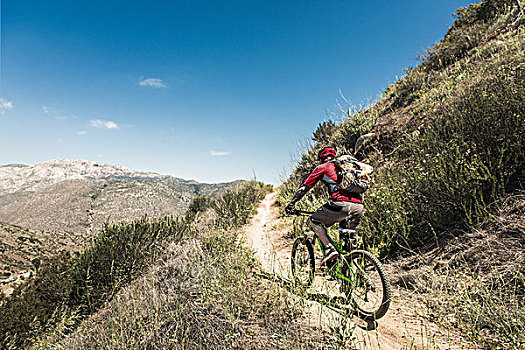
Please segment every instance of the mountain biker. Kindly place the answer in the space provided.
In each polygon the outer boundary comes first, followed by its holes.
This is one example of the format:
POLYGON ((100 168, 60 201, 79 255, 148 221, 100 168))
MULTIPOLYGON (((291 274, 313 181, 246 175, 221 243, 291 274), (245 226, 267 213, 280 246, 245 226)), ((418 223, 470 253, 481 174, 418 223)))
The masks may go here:
POLYGON ((317 236, 319 237, 325 248, 325 256, 320 265, 322 265, 338 257, 339 254, 328 238, 327 228, 340 221, 340 227, 348 229, 357 230, 361 220, 363 212, 363 201, 361 195, 337 188, 341 180, 341 176, 338 172, 334 161, 336 157, 336 152, 334 148, 330 147, 324 147, 318 152, 317 159, 322 163, 314 169, 301 186, 285 209, 286 213, 292 214, 296 211, 295 204, 320 180, 326 185, 330 196, 329 201, 313 213, 310 219, 310 223, 317 236))

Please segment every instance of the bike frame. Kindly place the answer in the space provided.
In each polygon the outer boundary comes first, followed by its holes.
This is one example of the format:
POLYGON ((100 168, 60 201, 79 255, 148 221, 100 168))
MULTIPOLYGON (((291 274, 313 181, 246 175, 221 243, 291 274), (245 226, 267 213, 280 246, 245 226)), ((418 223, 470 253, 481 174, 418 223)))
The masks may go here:
MULTIPOLYGON (((327 232, 327 236, 330 242, 344 259, 338 259, 337 265, 339 265, 340 261, 344 261, 344 263, 352 274, 352 279, 347 277, 341 273, 341 266, 336 266, 332 273, 333 276, 339 279, 344 280, 355 285, 355 281, 357 280, 357 275, 355 271, 354 272, 355 268, 362 270, 359 266, 354 266, 354 264, 349 263, 345 256, 350 255, 350 252, 345 251, 342 249, 343 241, 335 242, 327 232)), ((312 240, 312 246, 315 246, 315 241, 316 239, 324 256, 325 253, 325 249, 324 245, 320 239, 317 235, 316 232, 311 229, 307 229, 306 233, 311 232, 313 233, 312 240)), ((297 215, 305 216, 313 214, 315 212, 296 210, 297 215)), ((365 271, 360 271, 363 273, 365 271)))
MULTIPOLYGON (((330 242, 339 253, 339 257, 328 263, 324 273, 340 283, 340 291, 356 308, 366 321, 375 320, 384 316, 388 310, 391 298, 391 292, 387 277, 379 261, 374 255, 367 251, 359 248, 353 235, 355 231, 344 228, 338 227, 340 240, 337 242, 327 235, 330 242), (368 266, 372 268, 371 272, 378 276, 380 283, 375 281, 367 272, 368 266), (368 292, 374 292, 374 297, 369 300, 368 292), (348 235, 350 239, 348 243, 342 234, 348 235), (369 301, 372 302, 372 310, 367 306, 369 301), (377 289, 379 285, 379 294, 377 289)), ((309 274, 306 281, 300 276, 298 281, 309 288, 313 282, 314 278, 316 254, 313 250, 316 238, 319 243, 320 250, 325 254, 325 247, 313 228, 304 231, 303 236, 296 239, 292 249, 292 273, 296 279, 296 269, 297 262, 301 269, 306 268, 309 274), (300 251, 301 260, 297 261, 297 251, 300 251), (304 259, 304 253, 308 253, 308 260, 304 259), (307 247, 298 248, 302 245, 307 247)), ((304 216, 313 214, 315 212, 296 211, 291 214, 304 216)))

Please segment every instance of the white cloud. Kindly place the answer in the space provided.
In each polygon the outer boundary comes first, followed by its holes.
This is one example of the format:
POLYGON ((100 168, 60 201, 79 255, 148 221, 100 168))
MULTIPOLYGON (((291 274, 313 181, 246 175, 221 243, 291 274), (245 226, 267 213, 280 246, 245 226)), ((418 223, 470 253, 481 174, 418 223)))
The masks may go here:
POLYGON ((6 111, 9 110, 13 109, 13 103, 4 99, 0 98, 0 114, 5 114, 6 111))
POLYGON ((96 128, 115 129, 119 129, 119 125, 114 122, 105 120, 98 119, 96 120, 90 120, 89 126, 96 128))
POLYGON ((157 88, 163 88, 167 87, 166 83, 161 80, 162 79, 154 78, 147 78, 149 79, 144 79, 139 82, 140 85, 143 86, 147 86, 157 88))
POLYGON ((97 158, 103 158, 103 155, 101 154, 96 155, 99 157, 97 158))
POLYGON ((80 136, 88 134, 88 132, 84 130, 81 130, 77 132, 77 135, 81 135, 80 136))
POLYGON ((47 106, 46 107, 44 104, 42 108, 44 113, 49 113, 49 110, 47 106))
POLYGON ((211 150, 210 153, 210 155, 215 156, 226 156, 231 154, 231 152, 229 151, 221 151, 211 150))

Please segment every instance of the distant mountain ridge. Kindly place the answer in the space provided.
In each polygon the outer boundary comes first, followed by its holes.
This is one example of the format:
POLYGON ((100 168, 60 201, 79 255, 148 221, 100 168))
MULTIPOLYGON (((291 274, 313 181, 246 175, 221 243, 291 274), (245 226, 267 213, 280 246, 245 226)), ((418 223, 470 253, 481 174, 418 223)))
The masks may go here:
POLYGON ((59 182, 68 180, 89 179, 124 179, 147 180, 172 179, 178 181, 188 183, 196 183, 198 182, 183 180, 167 175, 161 175, 156 173, 133 171, 122 166, 112 165, 106 164, 99 162, 83 160, 66 160, 50 160, 42 163, 31 165, 16 164, 4 165, 0 165, 0 194, 5 193, 11 193, 21 190, 34 191, 59 182))
POLYGON ((121 166, 110 165, 99 162, 83 160, 51 160, 39 164, 29 165, 12 164, 0 166, 0 221, 37 230, 63 231, 91 233, 101 227, 104 222, 115 222, 132 219, 146 215, 159 216, 183 213, 194 197, 205 195, 211 197, 218 196, 226 190, 237 187, 241 181, 216 184, 205 184, 155 173, 134 171, 121 166))

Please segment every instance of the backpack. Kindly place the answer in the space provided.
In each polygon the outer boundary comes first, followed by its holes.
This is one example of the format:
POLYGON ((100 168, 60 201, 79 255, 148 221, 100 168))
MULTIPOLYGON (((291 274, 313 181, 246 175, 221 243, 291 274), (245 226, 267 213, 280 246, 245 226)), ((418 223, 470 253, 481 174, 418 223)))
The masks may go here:
POLYGON ((341 176, 341 181, 337 188, 340 189, 355 193, 363 193, 370 187, 371 181, 370 175, 373 171, 373 167, 367 164, 359 162, 356 158, 348 155, 342 155, 335 160, 334 162, 338 170, 338 172, 341 176))

